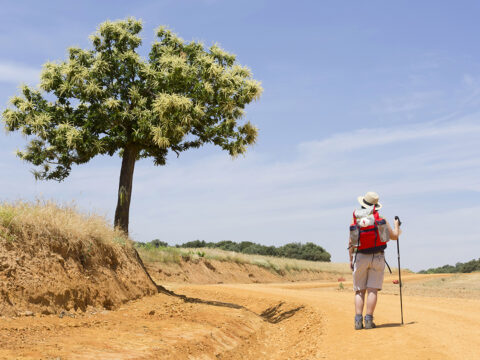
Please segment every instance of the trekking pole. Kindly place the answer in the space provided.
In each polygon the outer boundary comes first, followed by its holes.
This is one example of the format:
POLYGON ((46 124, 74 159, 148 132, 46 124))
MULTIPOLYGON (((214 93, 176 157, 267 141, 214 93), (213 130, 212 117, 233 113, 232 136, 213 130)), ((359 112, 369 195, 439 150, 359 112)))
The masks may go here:
MULTIPOLYGON (((399 235, 397 238, 397 247, 398 263, 399 281, 400 295, 401 315, 401 322, 402 326, 404 324, 403 317, 403 312, 402 293, 402 289, 401 272, 400 259, 399 240, 399 235)), ((399 226, 401 225, 401 222, 398 216, 395 216, 395 220, 398 220, 399 226)))

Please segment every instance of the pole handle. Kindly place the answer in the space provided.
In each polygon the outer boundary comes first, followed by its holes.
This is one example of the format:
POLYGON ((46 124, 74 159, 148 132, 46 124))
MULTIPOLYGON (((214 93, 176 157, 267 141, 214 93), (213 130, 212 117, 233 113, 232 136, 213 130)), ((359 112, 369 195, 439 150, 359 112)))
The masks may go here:
POLYGON ((397 220, 399 224, 399 226, 403 223, 401 222, 399 216, 395 216, 395 220, 397 220))

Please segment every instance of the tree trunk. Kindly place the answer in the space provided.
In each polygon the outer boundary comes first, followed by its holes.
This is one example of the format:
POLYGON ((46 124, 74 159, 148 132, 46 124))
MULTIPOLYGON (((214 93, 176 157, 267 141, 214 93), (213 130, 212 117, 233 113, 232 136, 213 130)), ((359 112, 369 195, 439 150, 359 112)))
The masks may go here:
POLYGON ((120 175, 118 195, 117 205, 115 214, 114 225, 124 231, 128 236, 129 215, 134 169, 137 155, 138 153, 135 147, 127 145, 124 150, 120 175))

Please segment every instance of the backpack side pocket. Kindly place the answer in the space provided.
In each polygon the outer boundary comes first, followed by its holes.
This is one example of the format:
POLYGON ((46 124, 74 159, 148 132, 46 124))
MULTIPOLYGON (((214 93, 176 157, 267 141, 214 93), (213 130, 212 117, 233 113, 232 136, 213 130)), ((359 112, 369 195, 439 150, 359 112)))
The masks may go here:
POLYGON ((390 239, 388 227, 385 219, 381 219, 381 220, 376 221, 376 226, 377 224, 378 231, 380 238, 380 242, 385 243, 389 241, 390 239))

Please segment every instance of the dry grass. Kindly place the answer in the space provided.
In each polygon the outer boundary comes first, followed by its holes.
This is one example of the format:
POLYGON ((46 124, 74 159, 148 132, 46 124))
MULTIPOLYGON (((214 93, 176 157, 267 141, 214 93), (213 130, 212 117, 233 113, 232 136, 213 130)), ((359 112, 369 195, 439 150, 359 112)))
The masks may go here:
MULTIPOLYGON (((424 279, 420 277, 418 281, 411 281, 405 282, 402 288, 402 292, 407 295, 435 297, 468 298, 478 299, 480 296, 480 272, 473 272, 475 273, 459 274, 435 274, 439 276, 432 278, 424 279)), ((394 285, 386 281, 383 292, 386 293, 398 293, 398 285, 394 285)))
POLYGON ((18 201, 14 203, 4 202, 0 204, 0 234, 8 241, 21 241, 22 239, 51 240, 68 239, 69 244, 77 244, 88 245, 93 240, 99 242, 125 245, 130 243, 130 240, 120 231, 112 229, 105 218, 101 216, 93 214, 83 214, 73 205, 59 205, 49 201, 44 201, 28 202, 18 201))
POLYGON ((182 253, 179 249, 171 247, 150 248, 138 247, 137 246, 137 250, 140 256, 145 263, 163 263, 167 264, 171 263, 175 263, 180 264, 182 257, 182 253))
POLYGON ((325 272, 335 274, 350 274, 349 264, 343 263, 318 262, 258 255, 246 254, 209 248, 161 248, 138 248, 139 254, 145 262, 174 263, 180 263, 181 259, 188 260, 195 260, 201 258, 227 262, 233 262, 239 264, 253 264, 267 269, 277 273, 286 272, 304 271, 325 272))
POLYGON ((325 272, 338 274, 351 273, 348 263, 341 263, 321 262, 293 259, 276 257, 250 254, 245 254, 232 252, 216 249, 203 248, 194 250, 205 252, 205 257, 223 261, 228 261, 233 258, 236 259, 236 262, 248 263, 276 270, 291 271, 308 271, 325 272))

